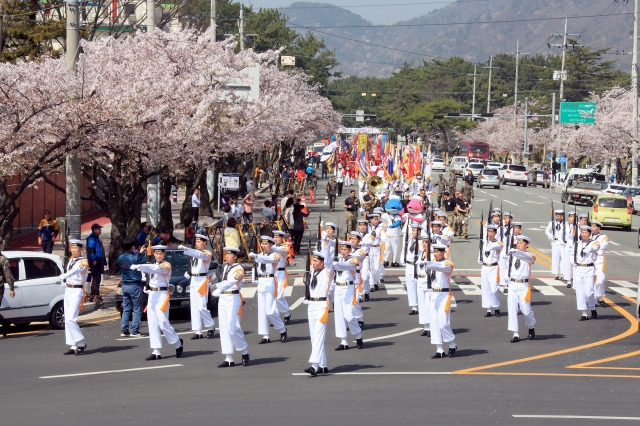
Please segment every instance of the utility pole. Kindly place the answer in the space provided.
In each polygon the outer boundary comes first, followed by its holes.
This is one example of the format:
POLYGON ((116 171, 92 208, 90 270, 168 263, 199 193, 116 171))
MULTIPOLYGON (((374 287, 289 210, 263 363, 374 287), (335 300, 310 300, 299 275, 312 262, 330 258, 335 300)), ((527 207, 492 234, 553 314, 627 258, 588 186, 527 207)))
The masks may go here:
POLYGON ((216 18, 216 0, 211 0, 210 5, 210 26, 212 30, 211 40, 212 42, 216 42, 216 33, 217 29, 216 18))
POLYGON ((517 40, 516 54, 516 66, 515 75, 514 98, 514 110, 515 121, 514 123, 516 128, 517 126, 517 106, 518 90, 518 86, 519 64, 519 40, 517 40))
POLYGON ((492 69, 498 69, 498 67, 494 67, 492 66, 492 62, 493 56, 490 56, 490 63, 488 67, 484 67, 484 68, 489 70, 488 84, 487 103, 487 109, 486 111, 488 115, 490 112, 491 89, 492 71, 492 69))
MULTIPOLYGON (((156 227, 160 224, 160 182, 158 173, 160 169, 156 166, 148 166, 148 173, 156 173, 147 179, 147 222, 156 227)), ((145 21, 147 33, 152 33, 155 29, 155 0, 146 0, 146 19, 145 21)))
POLYGON ((633 116, 632 143, 632 185, 637 186, 638 184, 638 170, 637 149, 638 127, 638 44, 638 0, 634 0, 634 16, 633 39, 632 72, 632 88, 633 98, 632 112, 633 116))
POLYGON ((4 10, 4 6, 1 0, 0 2, 0 52, 2 52, 4 48, 4 37, 3 26, 4 10))
POLYGON ((240 50, 243 51, 244 49, 244 20, 243 5, 241 1, 240 6, 240 15, 238 24, 239 26, 240 47, 240 50))
POLYGON ((477 65, 475 63, 474 65, 474 70, 473 74, 466 74, 468 75, 473 76, 473 91, 472 104, 472 108, 471 121, 475 121, 475 110, 476 90, 476 76, 478 75, 476 72, 477 65))
MULTIPOLYGON (((566 52, 568 45, 568 36, 576 37, 577 38, 581 37, 581 34, 568 34, 568 17, 569 16, 565 15, 565 25, 563 34, 552 34, 551 37, 559 38, 562 37, 563 41, 562 45, 554 44, 548 44, 549 48, 552 47, 562 47, 562 56, 560 78, 560 84, 559 101, 564 103, 564 83, 567 78, 565 69, 566 63, 566 52)), ((576 46, 575 44, 571 44, 572 47, 576 46)))
POLYGON ((528 159, 528 116, 529 112, 528 105, 528 97, 525 97, 525 101, 524 122, 524 133, 523 154, 523 158, 528 159))
MULTIPOLYGON (((71 154, 66 157, 65 164, 65 172, 66 194, 65 198, 66 218, 66 222, 69 238, 77 239, 81 238, 81 202, 79 186, 80 178, 80 169, 78 160, 75 155, 71 154)), ((70 76, 75 76, 77 69, 77 63, 79 48, 79 4, 78 0, 66 0, 66 20, 67 70, 70 76)))

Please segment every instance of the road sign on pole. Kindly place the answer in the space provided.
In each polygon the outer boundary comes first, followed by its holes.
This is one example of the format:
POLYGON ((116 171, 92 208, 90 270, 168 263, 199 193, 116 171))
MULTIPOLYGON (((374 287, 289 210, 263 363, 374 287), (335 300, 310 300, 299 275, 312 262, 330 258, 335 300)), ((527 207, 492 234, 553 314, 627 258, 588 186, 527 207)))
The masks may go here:
POLYGON ((559 120, 561 124, 595 124, 596 104, 595 102, 560 102, 560 115, 559 120))

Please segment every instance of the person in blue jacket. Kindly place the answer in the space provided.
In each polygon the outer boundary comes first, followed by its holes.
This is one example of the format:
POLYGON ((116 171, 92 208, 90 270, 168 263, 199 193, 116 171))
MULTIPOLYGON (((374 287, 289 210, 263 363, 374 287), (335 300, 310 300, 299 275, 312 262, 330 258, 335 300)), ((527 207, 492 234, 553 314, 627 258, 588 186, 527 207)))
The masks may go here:
POLYGON ((91 277, 91 294, 89 300, 90 302, 97 301, 103 301, 99 291, 102 280, 102 276, 104 272, 104 266, 106 262, 105 250, 102 242, 100 238, 102 226, 95 222, 91 227, 92 233, 86 238, 87 246, 86 244, 87 255, 91 277))

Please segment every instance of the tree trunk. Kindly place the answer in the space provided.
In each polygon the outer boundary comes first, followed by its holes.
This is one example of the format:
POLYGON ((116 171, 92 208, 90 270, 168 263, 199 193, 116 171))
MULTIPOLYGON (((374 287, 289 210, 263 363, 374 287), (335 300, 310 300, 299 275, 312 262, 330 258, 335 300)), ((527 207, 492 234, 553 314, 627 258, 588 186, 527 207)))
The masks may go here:
POLYGON ((167 167, 163 167, 160 177, 160 186, 159 190, 160 196, 160 221, 159 226, 167 229, 172 236, 175 228, 172 213, 171 191, 172 183, 167 167))

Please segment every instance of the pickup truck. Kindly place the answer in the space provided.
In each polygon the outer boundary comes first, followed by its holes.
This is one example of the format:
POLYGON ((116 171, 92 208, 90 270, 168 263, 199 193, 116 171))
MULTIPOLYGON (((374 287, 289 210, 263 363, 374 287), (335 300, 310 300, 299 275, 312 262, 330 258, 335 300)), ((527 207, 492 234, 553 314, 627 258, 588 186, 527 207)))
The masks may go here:
POLYGON ((562 202, 573 203, 583 203, 591 206, 601 192, 601 182, 596 181, 596 182, 581 181, 576 179, 568 182, 562 193, 561 198, 562 202))

